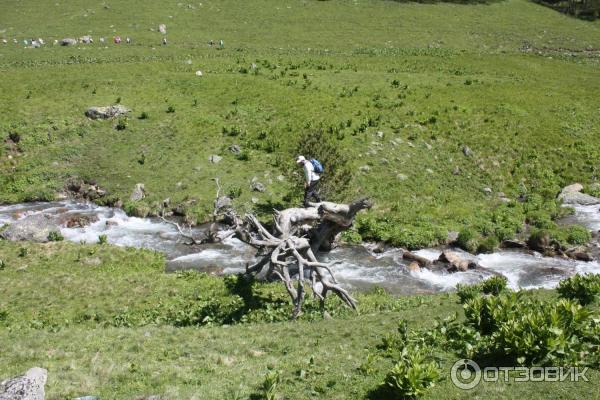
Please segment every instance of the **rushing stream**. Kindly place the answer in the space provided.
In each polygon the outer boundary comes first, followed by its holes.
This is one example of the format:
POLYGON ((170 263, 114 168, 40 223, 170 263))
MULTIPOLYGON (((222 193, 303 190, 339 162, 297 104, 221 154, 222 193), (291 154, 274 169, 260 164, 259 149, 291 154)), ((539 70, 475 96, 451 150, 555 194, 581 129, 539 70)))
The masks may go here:
MULTIPOLYGON (((245 264, 253 261, 254 249, 235 239, 228 239, 222 243, 199 246, 191 246, 184 244, 173 226, 158 219, 129 217, 121 210, 80 202, 62 201, 46 203, 31 203, 0 206, 0 226, 37 213, 49 214, 61 224, 61 232, 65 239, 75 242, 96 243, 99 235, 106 235, 109 243, 117 245, 152 249, 164 253, 168 260, 167 271, 190 269, 216 273, 233 273, 243 271, 245 264), (64 224, 75 216, 87 216, 96 221, 87 226, 68 228, 64 224)), ((325 260, 338 260, 342 262, 334 267, 335 277, 347 287, 363 291, 375 285, 381 286, 396 294, 430 293, 450 290, 460 283, 474 283, 488 277, 491 273, 475 270, 452 273, 423 269, 419 271, 410 271, 406 268, 409 262, 402 259, 402 250, 392 249, 380 254, 373 253, 368 246, 343 246, 319 257, 325 260)), ((476 259, 480 265, 507 277, 511 288, 553 288, 560 280, 577 273, 600 273, 599 261, 585 262, 561 258, 550 258, 526 251, 514 250, 479 255, 476 259)), ((586 226, 592 230, 600 230, 600 206, 577 206, 575 215, 571 216, 567 222, 575 222, 586 226)), ((415 253, 433 260, 440 255, 442 249, 423 249, 415 253)), ((197 233, 206 228, 197 227, 197 233)))

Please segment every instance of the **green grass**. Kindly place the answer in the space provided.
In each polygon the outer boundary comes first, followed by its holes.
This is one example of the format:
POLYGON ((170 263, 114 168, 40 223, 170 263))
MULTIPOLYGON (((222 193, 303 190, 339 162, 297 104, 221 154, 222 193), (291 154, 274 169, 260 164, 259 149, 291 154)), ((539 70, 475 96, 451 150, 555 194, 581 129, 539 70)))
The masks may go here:
MULTIPOLYGON (((82 246, 69 243, 23 244, 0 241, 0 258, 5 262, 0 277, 3 295, 0 299, 0 341, 4 343, 0 358, 0 377, 14 376, 33 366, 42 366, 49 370, 47 399, 64 399, 89 394, 99 395, 103 399, 119 399, 158 394, 170 399, 190 399, 257 398, 268 370, 280 371, 282 379, 275 392, 287 399, 325 398, 338 399, 358 399, 373 398, 392 365, 392 360, 385 357, 371 357, 384 338, 395 331, 400 320, 407 320, 410 329, 431 331, 435 319, 462 312, 456 294, 394 298, 379 290, 359 296, 360 313, 345 311, 335 302, 329 307, 334 319, 323 319, 315 313, 295 322, 271 322, 266 300, 254 314, 255 322, 212 325, 178 327, 169 319, 144 320, 136 318, 151 309, 164 316, 165 304, 180 305, 187 298, 201 304, 204 294, 224 303, 236 295, 226 294, 226 280, 201 274, 163 274, 162 257, 147 251, 100 246, 82 246), (110 316, 121 315, 124 308, 129 310, 130 324, 121 327, 110 316), (86 313, 99 318, 76 318, 86 313), (100 263, 89 261, 90 257, 100 259, 100 263)), ((468 395, 479 397, 540 399, 549 397, 565 399, 598 398, 598 370, 589 370, 590 383, 514 383, 483 384, 468 395)), ((449 379, 450 367, 459 356, 446 349, 439 354, 443 378, 425 398, 464 399, 465 393, 455 388, 449 379)), ((257 284, 250 290, 256 295, 284 293, 280 285, 257 284)), ((288 317, 291 307, 287 299, 270 305, 288 317)), ((557 299, 555 291, 533 291, 528 295, 544 299, 557 299)))
MULTIPOLYGON (((374 209, 360 218, 351 238, 381 239, 412 248, 442 241, 448 230, 472 229, 474 240, 515 236, 525 220, 541 229, 555 229, 552 220, 562 215, 553 199, 563 185, 578 181, 587 186, 596 181, 600 162, 599 108, 600 70, 596 50, 600 41, 600 22, 581 21, 523 0, 512 0, 480 4, 420 4, 385 1, 279 1, 176 3, 145 1, 92 3, 76 0, 63 4, 10 0, 2 3, 0 36, 10 41, 0 47, 0 203, 53 198, 72 175, 92 180, 126 202, 136 182, 144 182, 148 197, 137 207, 152 211, 167 196, 176 204, 191 198, 199 200, 189 211, 191 219, 203 222, 211 209, 215 191, 213 178, 220 178, 226 192, 237 192, 236 207, 270 214, 272 207, 299 203, 298 189, 291 195, 293 176, 277 179, 293 162, 299 136, 321 128, 349 157, 354 174, 347 200, 367 194, 375 201, 374 209), (48 45, 36 50, 14 45, 11 38, 41 37, 47 41, 92 33, 97 43, 69 48, 48 45), (119 102, 134 111, 117 131, 118 121, 89 121, 83 114, 86 108, 119 102), (133 45, 99 45, 98 37, 132 36, 133 45), (528 202, 502 205, 496 194, 501 191, 511 198, 526 194, 528 202), (167 25, 169 45, 161 47, 157 27, 161 22, 167 25), (254 176, 267 186, 265 194, 249 191, 254 176), (223 38, 226 47, 220 51, 205 44, 223 38), (227 150, 232 143, 242 145, 243 158, 227 150), (218 165, 207 161, 212 153, 224 157, 218 165), (472 158, 462 155, 465 144, 473 150, 472 158)), ((334 300, 327 307, 333 319, 322 319, 314 301, 308 301, 301 321, 286 322, 292 307, 280 285, 252 284, 200 274, 164 274, 164 257, 147 251, 57 242, 41 245, 0 242, 0 377, 16 375, 35 365, 49 368, 48 399, 61 399, 93 393, 107 400, 159 394, 171 399, 257 398, 268 370, 282 371, 276 393, 290 399, 373 399, 393 363, 382 357, 370 366, 367 358, 403 318, 414 329, 430 329, 435 318, 461 311, 455 294, 394 298, 381 291, 358 295, 361 313, 355 314, 334 300)), ((482 385, 468 394, 453 387, 447 373, 458 356, 448 351, 440 354, 444 378, 425 398, 599 398, 597 370, 590 371, 591 383, 503 383, 482 385)), ((535 291, 530 295, 555 299, 554 291, 535 291)))
POLYGON ((406 4, 385 1, 351 2, 254 2, 250 5, 229 1, 178 6, 152 2, 88 6, 82 2, 72 2, 67 6, 36 7, 36 1, 8 3, 0 19, 6 38, 40 36, 48 39, 92 33, 97 43, 73 48, 50 46, 33 50, 10 44, 0 48, 0 68, 5 78, 0 83, 0 133, 20 133, 19 151, 9 144, 0 150, 0 203, 52 198, 70 175, 94 180, 125 201, 136 183, 146 183, 148 208, 155 209, 166 196, 176 203, 192 197, 200 200, 189 212, 193 220, 205 220, 212 205, 215 176, 230 190, 242 190, 236 201, 238 208, 264 210, 299 202, 299 197, 289 196, 291 184, 275 179, 292 164, 299 134, 322 127, 350 157, 355 173, 347 199, 367 194, 376 201, 372 215, 381 227, 384 216, 407 231, 383 234, 376 229, 370 235, 406 245, 438 241, 445 231, 481 224, 498 205, 497 191, 514 198, 523 192, 540 193, 550 202, 561 186, 578 180, 585 184, 595 181, 600 160, 598 126, 599 64, 594 56, 567 56, 549 49, 583 50, 600 41, 600 22, 581 21, 525 1, 514 0, 486 5, 406 4), (87 106, 114 104, 118 99, 133 110, 124 130, 114 129, 118 121, 89 121, 82 115, 87 106), (135 44, 99 46, 98 36, 131 35, 135 44), (162 46, 156 30, 158 23, 167 23, 169 46, 162 46), (255 176, 269 188, 265 193, 251 192, 249 183, 255 176), (233 143, 241 144, 245 157, 236 157, 226 149, 233 143), (208 39, 225 40, 223 51, 207 46, 208 39), (208 162, 210 154, 225 156, 219 165, 208 162), (543 52, 521 53, 525 42, 543 52), (475 152, 469 159, 461 153, 465 144, 475 152), (482 193, 485 186, 495 190, 491 197, 482 193), (237 137, 224 134, 234 128, 241 132, 237 137), (369 174, 357 171, 362 165, 370 165, 369 174), (194 76, 197 69, 205 72, 202 78, 194 76), (260 199, 257 207, 250 202, 251 197, 260 199), (374 134, 383 130, 383 140, 374 134))

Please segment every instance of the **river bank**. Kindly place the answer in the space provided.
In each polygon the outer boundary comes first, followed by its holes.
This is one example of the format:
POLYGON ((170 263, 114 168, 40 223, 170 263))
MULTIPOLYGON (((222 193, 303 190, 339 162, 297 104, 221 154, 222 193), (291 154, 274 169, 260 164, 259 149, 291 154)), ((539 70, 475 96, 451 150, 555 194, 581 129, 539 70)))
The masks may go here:
MULTIPOLYGON (((368 290, 375 286, 380 286, 392 293, 401 295, 438 293, 454 289, 457 284, 469 284, 478 282, 495 274, 505 275, 512 289, 554 288, 559 281, 577 273, 600 273, 600 264, 596 260, 587 262, 558 257, 545 257, 538 253, 523 249, 507 249, 475 256, 458 249, 452 249, 465 258, 472 260, 483 268, 449 273, 442 269, 410 268, 410 260, 403 258, 403 250, 399 248, 389 248, 382 252, 371 244, 357 245, 342 245, 320 256, 324 261, 335 260, 341 261, 334 268, 337 279, 347 288, 359 291, 368 290)), ((10 224, 31 216, 43 216, 57 226, 64 239, 72 242, 93 244, 101 240, 117 246, 151 249, 163 253, 167 261, 165 271, 195 270, 215 274, 230 274, 244 271, 245 265, 254 261, 254 249, 235 239, 231 238, 217 244, 195 245, 186 245, 174 226, 156 218, 142 218, 127 216, 123 210, 81 201, 65 200, 66 201, 28 203, 0 206, 0 224, 10 224)), ((600 229, 600 206, 578 206, 565 223, 578 223, 593 231, 600 229)), ((415 254, 431 261, 438 259, 445 247, 419 249, 415 254)), ((208 226, 193 227, 194 233, 201 234, 208 226)))

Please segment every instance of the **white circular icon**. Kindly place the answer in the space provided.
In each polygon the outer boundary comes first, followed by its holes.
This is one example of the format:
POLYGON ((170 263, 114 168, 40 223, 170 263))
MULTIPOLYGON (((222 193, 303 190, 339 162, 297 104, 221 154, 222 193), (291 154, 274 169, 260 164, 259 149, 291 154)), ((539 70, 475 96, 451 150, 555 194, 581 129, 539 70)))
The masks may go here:
POLYGON ((477 386, 481 382, 482 374, 480 367, 475 361, 468 359, 462 359, 455 362, 452 367, 450 372, 452 383, 457 387, 464 390, 470 390, 477 386))

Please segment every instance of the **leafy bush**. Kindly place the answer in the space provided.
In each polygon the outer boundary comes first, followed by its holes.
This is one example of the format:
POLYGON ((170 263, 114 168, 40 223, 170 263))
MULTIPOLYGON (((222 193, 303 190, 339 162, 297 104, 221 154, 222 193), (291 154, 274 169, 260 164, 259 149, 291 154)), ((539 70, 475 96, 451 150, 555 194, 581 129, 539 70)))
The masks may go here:
POLYGON ((362 238, 360 234, 357 231, 353 230, 346 230, 348 231, 344 231, 341 235, 341 239, 345 242, 351 244, 359 244, 362 242, 362 238))
POLYGON ((406 226, 399 221, 384 217, 377 218, 371 215, 359 215, 355 223, 358 232, 364 240, 380 241, 384 241, 394 246, 402 247, 411 250, 437 245, 444 242, 447 236, 447 232, 433 224, 423 222, 417 226, 406 226))
POLYGON ((499 243, 498 239, 494 236, 489 236, 482 240, 479 244, 477 248, 477 252, 480 253, 491 253, 495 251, 498 247, 499 243))
POLYGON ((116 130, 121 131, 126 129, 127 127, 127 122, 126 118, 120 118, 117 123, 115 127, 116 130))
POLYGON ((528 245, 533 249, 541 251, 544 248, 553 248, 556 250, 562 249, 563 250, 572 246, 583 245, 587 243, 591 240, 591 233, 587 228, 577 225, 572 225, 565 227, 557 227, 554 229, 537 229, 533 230, 528 240, 528 245))
POLYGON ((279 371, 273 371, 268 371, 263 382, 261 386, 261 393, 264 400, 275 400, 276 397, 275 392, 277 385, 281 380, 281 375, 279 371))
POLYGON ((175 113, 175 109, 174 106, 170 105, 169 105, 166 111, 166 113, 175 113))
POLYGON ((106 234, 102 234, 98 236, 98 244, 103 245, 108 243, 108 239, 106 234))
POLYGON ((145 111, 143 111, 139 117, 140 121, 141 120, 149 119, 149 114, 145 111))
POLYGON ((568 244, 573 245, 583 245, 587 243, 591 240, 591 235, 590 231, 586 228, 582 226, 576 225, 571 225, 566 228, 565 234, 566 238, 565 239, 568 244))
POLYGON ((569 299, 577 299, 583 306, 592 302, 600 295, 600 274, 595 274, 583 275, 577 274, 560 282, 557 290, 561 297, 569 299))
POLYGON ((486 294, 490 294, 496 296, 502 292, 506 290, 508 281, 506 277, 502 276, 494 276, 484 281, 478 285, 480 288, 482 293, 486 294))
POLYGON ((425 350, 418 347, 412 348, 408 347, 403 350, 400 360, 395 364, 386 377, 385 382, 392 390, 395 395, 399 397, 419 397, 426 393, 440 379, 441 371, 437 364, 428 354, 425 350))
POLYGON ((59 231, 51 231, 50 233, 49 231, 48 237, 47 237, 49 241, 61 241, 65 239, 59 231))
POLYGON ((507 289, 507 278, 503 276, 494 276, 477 284, 471 285, 457 285, 457 294, 460 300, 463 304, 468 300, 472 299, 480 294, 487 294, 496 296, 503 292, 507 289))
POLYGON ((533 365, 557 365, 573 363, 586 362, 593 347, 587 339, 594 320, 590 316, 589 311, 571 300, 548 301, 526 298, 522 292, 506 292, 496 296, 486 297, 479 295, 465 301, 464 308, 467 324, 479 334, 481 338, 478 343, 471 343, 480 357, 492 358, 512 364, 533 365))
POLYGON ((476 253, 478 246, 478 234, 474 229, 470 228, 463 228, 459 233, 458 237, 456 241, 457 245, 464 250, 472 253, 476 253))
POLYGON ((240 161, 249 161, 250 159, 249 153, 244 151, 236 155, 235 158, 240 161))

